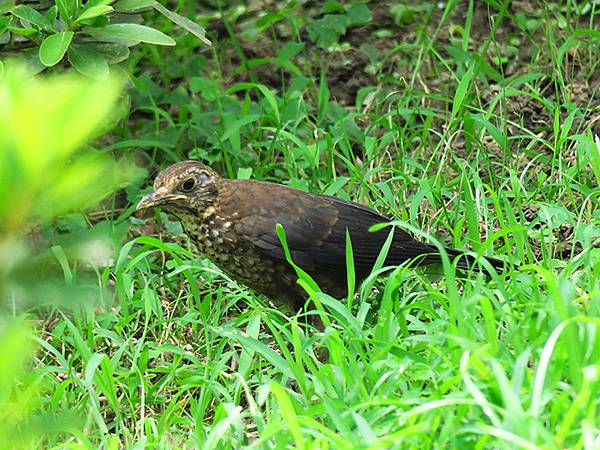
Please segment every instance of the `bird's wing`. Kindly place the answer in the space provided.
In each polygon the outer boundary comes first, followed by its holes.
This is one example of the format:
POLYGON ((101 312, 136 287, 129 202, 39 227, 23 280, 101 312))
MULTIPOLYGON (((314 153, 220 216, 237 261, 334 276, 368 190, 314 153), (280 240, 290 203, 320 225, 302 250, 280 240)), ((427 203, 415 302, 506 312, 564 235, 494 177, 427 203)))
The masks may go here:
POLYGON ((339 251, 328 242, 337 223, 337 210, 328 202, 320 202, 314 195, 277 185, 247 181, 244 185, 244 196, 248 200, 244 203, 239 202, 236 209, 239 215, 234 227, 237 236, 254 246, 259 252, 270 258, 285 261, 285 253, 276 232, 276 224, 281 224, 285 232, 289 250, 295 263, 307 271, 326 267, 338 267, 337 262, 340 256, 339 251))
MULTIPOLYGON (((244 196, 248 201, 240 208, 241 198, 236 202, 239 218, 235 225, 236 234, 254 246, 267 257, 285 261, 285 254, 276 232, 276 223, 281 224, 285 231, 288 247, 294 262, 307 271, 330 270, 345 270, 346 229, 349 232, 352 244, 355 268, 359 272, 368 273, 374 264, 389 233, 390 228, 374 232, 369 232, 369 227, 390 220, 368 207, 353 202, 345 201, 335 197, 314 195, 283 186, 254 182, 246 182, 244 196)), ((400 230, 395 230, 393 243, 385 263, 398 264, 421 254, 431 252, 431 247, 415 240, 408 234, 400 230)))
MULTIPOLYGON (((368 231, 373 225, 392 221, 372 209, 364 205, 334 197, 328 197, 338 209, 339 222, 355 224, 350 228, 352 245, 355 258, 363 256, 369 268, 374 264, 392 228, 387 227, 375 232, 368 231)), ((397 265, 424 254, 431 254, 437 250, 429 244, 416 240, 409 234, 399 228, 395 228, 392 242, 386 260, 386 265, 397 265)))

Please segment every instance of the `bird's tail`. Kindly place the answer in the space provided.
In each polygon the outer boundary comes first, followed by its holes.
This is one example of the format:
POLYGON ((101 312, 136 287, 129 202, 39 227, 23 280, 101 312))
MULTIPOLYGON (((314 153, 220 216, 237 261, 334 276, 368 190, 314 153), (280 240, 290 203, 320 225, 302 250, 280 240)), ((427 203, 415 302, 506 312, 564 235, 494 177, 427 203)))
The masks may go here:
MULTIPOLYGON (((502 260, 490 257, 485 257, 477 258, 462 251, 450 248, 444 248, 451 262, 455 261, 456 267, 466 270, 484 271, 489 273, 489 269, 486 268, 481 264, 476 261, 481 262, 482 259, 486 260, 499 275, 503 272, 504 264, 502 260)), ((440 263, 442 260, 439 251, 436 247, 432 246, 432 254, 427 255, 424 259, 424 263, 428 264, 433 263, 440 263)))

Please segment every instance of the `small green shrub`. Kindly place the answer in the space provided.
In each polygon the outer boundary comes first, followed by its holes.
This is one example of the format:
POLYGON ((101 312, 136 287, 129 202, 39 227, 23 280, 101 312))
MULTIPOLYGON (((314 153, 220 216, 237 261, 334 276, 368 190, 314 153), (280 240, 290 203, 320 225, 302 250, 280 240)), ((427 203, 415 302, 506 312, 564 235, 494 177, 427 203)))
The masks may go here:
POLYGON ((53 5, 43 1, 15 5, 11 2, 0 6, 0 45, 26 59, 31 73, 36 73, 60 63, 66 56, 70 65, 83 75, 94 78, 101 79, 108 77, 111 65, 121 62, 129 57, 129 47, 142 43, 170 46, 175 45, 175 40, 160 31, 142 24, 141 10, 154 9, 176 24, 195 35, 206 44, 210 46, 210 41, 205 37, 204 29, 192 21, 167 9, 153 0, 89 0, 85 2, 81 0, 55 0, 53 5))

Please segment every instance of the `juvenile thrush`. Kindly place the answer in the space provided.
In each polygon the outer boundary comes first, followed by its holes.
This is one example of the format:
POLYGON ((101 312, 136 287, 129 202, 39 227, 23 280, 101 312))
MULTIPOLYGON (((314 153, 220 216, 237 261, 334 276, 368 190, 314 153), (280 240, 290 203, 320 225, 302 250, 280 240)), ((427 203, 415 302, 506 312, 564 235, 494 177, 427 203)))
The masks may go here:
MULTIPOLYGON (((323 291, 337 298, 347 296, 346 265, 346 229, 352 244, 357 283, 361 282, 370 272, 389 233, 389 229, 372 232, 368 231, 372 225, 391 221, 376 211, 361 204, 326 195, 316 195, 274 183, 248 180, 232 180, 223 178, 210 168, 196 161, 184 161, 173 165, 160 172, 154 183, 154 192, 144 197, 137 206, 138 210, 155 207, 160 207, 180 221, 185 232, 204 254, 231 277, 280 304, 285 304, 297 310, 303 307, 307 295, 297 283, 296 272, 286 259, 284 250, 276 233, 276 223, 283 226, 292 260, 313 277, 323 291)), ((395 229, 385 264, 395 266, 414 259, 416 264, 428 264, 442 262, 436 246, 418 241, 400 229, 395 229)), ((457 266, 464 269, 474 268, 474 258, 457 249, 445 249, 450 258, 461 257, 455 260, 457 266)), ((503 262, 492 258, 486 258, 499 272, 503 262)))

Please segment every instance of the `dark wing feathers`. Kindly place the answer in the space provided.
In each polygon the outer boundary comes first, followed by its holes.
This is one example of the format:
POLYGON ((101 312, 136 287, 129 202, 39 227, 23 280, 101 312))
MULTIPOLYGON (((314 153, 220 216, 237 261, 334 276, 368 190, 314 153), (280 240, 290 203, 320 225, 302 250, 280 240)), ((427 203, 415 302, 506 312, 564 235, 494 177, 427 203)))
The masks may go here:
MULTIPOLYGON (((251 202, 254 206, 246 208, 236 226, 236 233, 244 237, 266 256, 285 261, 285 254, 275 230, 276 223, 280 223, 284 228, 289 249, 294 262, 306 270, 345 270, 346 228, 351 238, 356 270, 363 273, 370 271, 378 256, 391 230, 386 228, 377 232, 369 232, 370 226, 390 220, 374 210, 359 204, 328 196, 318 196, 281 186, 269 185, 271 199, 266 206, 260 202, 251 202)), ((402 230, 395 229, 394 239, 385 264, 396 265, 423 254, 428 254, 436 251, 434 247, 416 240, 402 230)), ((245 186, 253 189, 256 182, 245 186)))
MULTIPOLYGON (((370 270, 374 263, 390 232, 390 228, 386 228, 370 234, 368 230, 372 225, 391 221, 376 211, 366 206, 334 197, 327 196, 338 208, 339 223, 351 223, 350 229, 356 266, 370 270), (357 242, 355 235, 359 238, 357 242)), ((404 231, 396 228, 394 232, 394 238, 385 262, 386 265, 398 265, 413 259, 418 263, 428 264, 442 262, 437 247, 417 240, 404 231)), ((451 260, 458 258, 456 264, 460 268, 470 270, 475 264, 475 258, 460 250, 445 248, 446 253, 451 260)), ((501 272, 504 265, 502 261, 491 257, 485 257, 497 271, 501 272)), ((345 243, 345 233, 343 242, 345 243)))
POLYGON ((285 254, 276 232, 276 224, 281 224, 284 229, 289 249, 294 262, 306 270, 318 269, 328 263, 327 259, 331 259, 331 266, 338 255, 328 255, 324 253, 319 256, 314 251, 325 245, 328 237, 337 220, 337 211, 328 204, 316 201, 314 196, 304 193, 298 194, 295 190, 291 196, 288 188, 270 185, 273 195, 267 207, 255 205, 248 211, 244 211, 241 218, 235 226, 236 233, 244 237, 266 256, 284 261, 285 254))
MULTIPOLYGON (((333 197, 328 197, 338 208, 341 223, 352 224, 349 226, 355 260, 355 264, 362 257, 365 261, 364 266, 369 269, 373 266, 392 228, 387 227, 376 232, 368 231, 374 224, 390 222, 389 218, 383 216, 376 211, 363 205, 333 197)), ((394 237, 386 259, 386 265, 397 265, 424 254, 436 253, 435 248, 428 244, 416 240, 403 230, 395 228, 394 237)))

